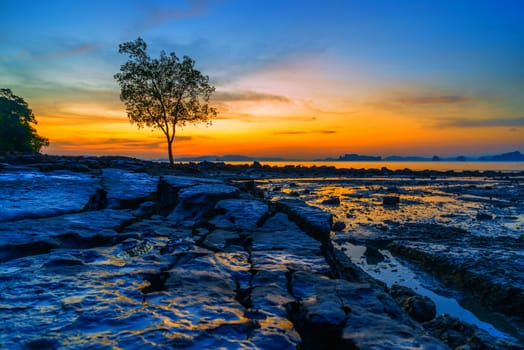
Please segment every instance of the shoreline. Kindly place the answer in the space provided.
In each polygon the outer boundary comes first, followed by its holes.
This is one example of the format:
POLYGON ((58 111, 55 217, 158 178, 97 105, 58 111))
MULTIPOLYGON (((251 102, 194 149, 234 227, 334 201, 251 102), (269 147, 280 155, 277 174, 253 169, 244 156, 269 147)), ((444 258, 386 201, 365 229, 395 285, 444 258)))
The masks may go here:
POLYGON ((156 174, 168 174, 172 171, 203 176, 209 175, 227 178, 236 178, 240 179, 293 177, 302 178, 309 177, 313 178, 324 177, 348 177, 352 178, 361 177, 404 177, 427 178, 452 177, 509 177, 513 178, 524 177, 524 170, 507 171, 495 170, 464 170, 460 171, 450 170, 421 170, 403 169, 393 170, 383 167, 374 169, 354 168, 338 168, 334 166, 320 165, 305 166, 297 165, 272 166, 256 161, 244 164, 230 164, 226 162, 212 162, 208 161, 175 163, 172 167, 167 163, 122 156, 66 156, 36 154, 0 156, 0 171, 3 163, 13 166, 19 165, 28 166, 33 165, 43 171, 50 171, 57 167, 64 168, 74 171, 91 171, 109 166, 116 167, 131 168, 156 174))

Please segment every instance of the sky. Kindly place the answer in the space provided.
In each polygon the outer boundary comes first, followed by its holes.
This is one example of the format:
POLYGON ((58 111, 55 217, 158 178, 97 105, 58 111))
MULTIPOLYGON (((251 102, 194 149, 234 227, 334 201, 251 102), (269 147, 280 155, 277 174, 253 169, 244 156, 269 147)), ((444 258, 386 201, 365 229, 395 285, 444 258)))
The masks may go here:
POLYGON ((42 151, 51 154, 123 155, 154 159, 167 157, 165 138, 160 130, 140 129, 129 122, 114 75, 127 58, 118 53, 118 45, 141 37, 147 42, 149 55, 156 58, 161 50, 191 57, 216 88, 211 102, 220 112, 211 126, 199 125, 178 129, 174 149, 175 157, 238 154, 260 157, 281 157, 291 159, 314 159, 345 154, 442 156, 494 154, 524 149, 524 1, 520 0, 373 0, 367 1, 345 0, 258 0, 56 1, 0 0, 0 87, 9 88, 28 102, 38 119, 37 132, 50 139, 51 145, 42 151))

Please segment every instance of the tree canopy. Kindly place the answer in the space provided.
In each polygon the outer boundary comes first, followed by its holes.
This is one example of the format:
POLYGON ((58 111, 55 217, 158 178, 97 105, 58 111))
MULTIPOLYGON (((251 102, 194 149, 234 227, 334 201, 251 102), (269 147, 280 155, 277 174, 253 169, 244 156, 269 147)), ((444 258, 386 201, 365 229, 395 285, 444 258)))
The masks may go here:
POLYGON ((136 123, 138 127, 146 127, 159 128, 167 138, 169 161, 173 165, 173 153, 172 148, 177 126, 181 127, 187 124, 209 123, 217 114, 216 110, 209 106, 209 99, 215 89, 209 82, 209 78, 194 67, 196 62, 186 55, 181 61, 174 52, 167 54, 161 50, 159 58, 151 58, 147 53, 147 43, 140 37, 133 41, 119 45, 119 53, 128 55, 128 60, 120 68, 120 72, 114 75, 121 88, 120 100, 125 104, 128 117, 132 123, 136 123))
POLYGON ((37 124, 35 116, 24 99, 13 94, 10 89, 0 89, 0 154, 12 152, 39 152, 43 146, 49 146, 49 140, 38 135, 32 125, 37 124))

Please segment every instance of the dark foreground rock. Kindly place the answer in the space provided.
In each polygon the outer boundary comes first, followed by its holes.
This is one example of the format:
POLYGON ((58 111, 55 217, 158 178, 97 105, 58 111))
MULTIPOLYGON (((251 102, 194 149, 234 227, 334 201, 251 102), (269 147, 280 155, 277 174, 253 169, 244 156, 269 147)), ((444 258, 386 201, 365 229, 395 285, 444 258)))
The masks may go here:
MULTIPOLYGON (((438 337, 453 344, 433 330, 438 326, 425 328, 406 313, 381 284, 377 283, 349 261, 342 259, 330 244, 332 216, 300 201, 265 202, 245 190, 255 190, 245 185, 188 176, 188 170, 156 169, 154 174, 143 162, 126 162, 118 157, 105 164, 100 161, 86 162, 79 170, 90 177, 85 196, 73 196, 74 206, 37 215, 11 215, 0 224, 0 347, 8 349, 51 349, 55 348, 130 349, 159 348, 219 349, 449 349, 438 337)), ((60 163, 43 163, 17 164, 17 172, 37 178, 44 178, 60 170, 60 163)), ((63 189, 48 186, 39 193, 39 200, 45 203, 53 202, 63 189)), ((26 202, 27 214, 37 202, 26 202)), ((10 188, 4 181, 0 186, 10 188)))

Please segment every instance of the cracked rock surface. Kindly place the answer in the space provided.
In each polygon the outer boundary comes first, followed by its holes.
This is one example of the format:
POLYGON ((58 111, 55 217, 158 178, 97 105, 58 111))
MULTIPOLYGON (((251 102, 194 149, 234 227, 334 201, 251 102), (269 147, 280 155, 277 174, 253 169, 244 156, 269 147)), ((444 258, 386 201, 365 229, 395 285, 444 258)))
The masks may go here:
POLYGON ((85 167, 94 170, 89 173, 70 172, 57 184, 56 170, 44 173, 33 167, 18 167, 16 172, 4 171, 0 176, 0 188, 9 190, 9 198, 2 191, 0 224, 0 347, 8 349, 114 349, 184 348, 194 349, 449 349, 448 345, 429 334, 398 305, 382 285, 368 277, 348 261, 345 269, 333 263, 333 253, 329 241, 332 219, 326 212, 298 201, 270 203, 232 183, 173 174, 149 175, 140 167, 121 162, 99 170, 88 162, 85 167), (15 203, 25 210, 14 209, 15 203), (10 189, 14 183, 21 188, 10 189))

